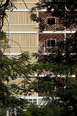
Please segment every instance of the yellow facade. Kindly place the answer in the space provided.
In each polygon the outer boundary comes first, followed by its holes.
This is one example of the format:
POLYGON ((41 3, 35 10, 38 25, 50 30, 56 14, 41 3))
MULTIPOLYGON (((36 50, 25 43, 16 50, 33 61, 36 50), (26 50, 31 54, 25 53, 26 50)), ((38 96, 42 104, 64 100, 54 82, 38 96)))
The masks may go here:
MULTIPOLYGON (((38 52, 37 51, 37 41, 38 43, 37 39, 38 35, 37 34, 37 23, 32 21, 30 18, 30 9, 35 6, 35 5, 37 2, 37 0, 24 0, 25 4, 24 4, 22 0, 12 0, 14 1, 15 9, 14 7, 13 11, 7 10, 6 13, 6 17, 4 23, 3 30, 7 33, 8 37, 8 39, 9 43, 8 41, 9 46, 6 50, 5 48, 5 54, 9 57, 18 57, 16 56, 20 54, 20 53, 28 51, 30 54, 38 52)), ((11 80, 11 83, 16 84, 21 85, 21 83, 23 80, 23 78, 17 78, 19 79, 11 80)), ((36 59, 31 57, 31 62, 34 62, 32 63, 36 62, 36 59)), ((37 93, 33 93, 32 96, 37 96, 37 93)), ((37 15, 37 12, 36 13, 37 15)), ((24 93, 23 94, 24 96, 24 93)))
MULTIPOLYGON (((12 54, 16 53, 20 53, 21 51, 22 49, 22 52, 28 51, 29 53, 33 53, 37 52, 37 23, 32 21, 30 18, 30 13, 31 15, 30 10, 33 6, 34 7, 37 1, 38 0, 24 0, 24 2, 21 0, 14 0, 14 4, 16 8, 11 11, 7 10, 9 11, 6 11, 6 15, 7 13, 4 23, 3 30, 9 34, 8 39, 9 37, 9 46, 11 46, 7 49, 6 49, 5 53, 10 53, 10 54, 14 53, 12 54), (25 1, 25 5, 24 3, 25 1), (21 46, 21 50, 20 49, 21 46)), ((37 15, 37 12, 36 13, 37 15)))

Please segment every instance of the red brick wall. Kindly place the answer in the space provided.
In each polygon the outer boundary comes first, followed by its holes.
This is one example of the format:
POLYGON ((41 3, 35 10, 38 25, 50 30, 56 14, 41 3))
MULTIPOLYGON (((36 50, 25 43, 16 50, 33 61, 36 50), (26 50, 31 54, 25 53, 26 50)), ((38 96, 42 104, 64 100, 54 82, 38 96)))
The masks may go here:
POLYGON ((40 11, 39 14, 39 18, 41 18, 41 20, 39 24, 41 24, 39 26, 40 29, 42 27, 40 26, 44 25, 44 29, 43 30, 39 29, 41 30, 39 31, 60 31, 64 30, 64 28, 62 24, 61 23, 60 21, 59 23, 59 18, 57 17, 54 18, 56 18, 56 24, 54 25, 48 25, 47 22, 47 18, 49 17, 53 17, 55 16, 52 16, 52 13, 54 12, 46 12, 40 11))
POLYGON ((39 52, 44 53, 45 52, 49 52, 54 48, 52 47, 53 48, 48 48, 46 45, 47 38, 48 39, 56 39, 56 42, 63 41, 64 39, 64 34, 59 33, 61 34, 57 33, 47 34, 42 33, 40 34, 39 35, 39 52))

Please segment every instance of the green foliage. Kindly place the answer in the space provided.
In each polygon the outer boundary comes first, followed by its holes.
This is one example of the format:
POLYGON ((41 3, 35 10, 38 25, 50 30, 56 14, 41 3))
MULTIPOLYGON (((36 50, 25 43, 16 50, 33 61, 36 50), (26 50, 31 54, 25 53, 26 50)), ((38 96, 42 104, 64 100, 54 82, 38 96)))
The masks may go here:
MULTIPOLYGON (((46 78, 42 79, 41 76, 38 80, 38 82, 33 82, 32 85, 33 83, 32 87, 30 85, 30 89, 33 87, 36 92, 41 92, 41 93, 45 92, 44 96, 45 95, 48 95, 52 97, 52 94, 57 96, 55 97, 59 99, 50 99, 47 104, 46 104, 41 107, 36 106, 38 105, 33 104, 28 107, 28 105, 27 107, 28 102, 22 99, 12 96, 12 89, 16 90, 17 89, 22 89, 17 87, 19 86, 13 85, 12 84, 12 88, 7 87, 4 83, 4 79, 5 80, 9 81, 9 77, 10 75, 12 79, 14 79, 18 77, 25 77, 28 75, 26 74, 30 74, 34 71, 35 73, 38 69, 39 74, 41 74, 48 71, 53 72, 56 76, 59 74, 65 74, 66 76, 67 77, 69 73, 70 74, 71 74, 75 73, 77 66, 76 67, 77 61, 77 47, 76 49, 77 41, 77 33, 75 33, 74 39, 73 43, 72 41, 66 41, 66 44, 62 42, 56 44, 58 48, 53 51, 52 50, 53 54, 55 50, 55 52, 56 54, 52 56, 48 56, 52 58, 49 61, 47 56, 46 60, 44 60, 44 64, 42 63, 39 65, 31 65, 29 61, 30 57, 29 57, 28 53, 24 53, 19 56, 17 57, 19 58, 9 58, 4 55, 3 54, 1 50, 0 53, 0 115, 5 115, 5 113, 4 109, 6 109, 8 108, 13 111, 13 115, 15 115, 14 112, 15 107, 17 111, 17 116, 61 116, 77 116, 77 80, 73 80, 66 78, 67 79, 65 79, 61 81, 59 80, 54 82, 54 84, 53 86, 53 82, 49 80, 49 76, 52 76, 52 73, 51 75, 47 75, 46 78), (55 93, 57 94, 53 94, 55 84, 56 87, 62 87, 55 93), (71 51, 73 54, 75 51, 76 55, 74 56, 70 56, 71 51), (23 109, 26 109, 26 111, 23 111, 23 109), (64 53, 65 52, 64 56, 62 53, 64 53)), ((44 5, 37 5, 41 8, 47 8, 47 9, 49 13, 51 9, 54 9, 53 16, 55 16, 59 17, 63 24, 65 26, 68 28, 73 25, 77 25, 77 21, 76 19, 77 13, 73 10, 76 8, 76 4, 77 4, 76 0, 69 0, 65 3, 64 4, 64 0, 60 2, 56 1, 51 2, 53 3, 44 2, 44 5), (67 8, 67 10, 70 10, 69 13, 67 12, 65 8, 65 4, 67 8), (66 18, 64 14, 65 14, 65 11, 68 19, 64 19, 66 18)), ((6 17, 5 11, 8 7, 9 10, 9 0, 6 0, 6 3, 2 5, 1 3, 0 6, 0 31, 2 28, 5 15, 6 17)), ((0 40, 2 40, 6 38, 6 37, 5 33, 1 31, 0 34, 0 40)), ((31 18, 33 20, 39 22, 37 21, 41 21, 36 17, 36 15, 32 13, 31 18)), ((41 25, 42 27, 43 29, 45 25, 41 25)), ((26 78, 27 80, 28 83, 28 79, 26 78)))
MULTIPOLYGON (((28 80, 29 82, 29 80, 26 76, 27 74, 31 74, 32 72, 32 68, 31 70, 32 65, 27 63, 30 63, 28 62, 29 60, 29 55, 24 53, 25 54, 20 54, 22 55, 18 57, 20 58, 9 58, 6 56, 2 54, 0 57, 0 101, 5 105, 3 106, 13 107, 11 106, 12 104, 15 108, 18 104, 16 103, 20 101, 18 100, 14 97, 11 96, 13 91, 12 91, 15 87, 15 90, 22 90, 22 88, 18 87, 18 85, 14 86, 11 87, 13 88, 6 87, 8 86, 4 84, 4 81, 8 81, 7 82, 9 81, 9 77, 10 75, 11 79, 14 79, 18 77, 22 78, 22 76, 24 77, 26 82, 25 84, 27 83, 29 84, 28 80), (15 101, 16 99, 17 101, 17 102, 15 101), (16 106, 13 105, 16 104, 16 106)), ((25 90, 25 85, 23 88, 23 91, 25 90)), ((24 103, 26 102, 21 102, 24 103)), ((24 105, 23 106, 24 108, 24 105)))
POLYGON ((16 115, 14 113, 14 109, 18 110, 17 111, 17 116, 19 113, 23 115, 23 109, 26 109, 26 107, 28 103, 27 101, 19 98, 15 98, 17 97, 13 96, 13 92, 16 92, 21 90, 23 91, 21 92, 25 91, 25 86, 27 82, 29 85, 29 79, 27 78, 27 74, 31 74, 32 72, 32 65, 31 65, 29 60, 30 60, 29 54, 27 52, 23 53, 15 58, 16 57, 12 57, 10 58, 4 55, 4 53, 3 53, 6 47, 7 49, 8 45, 8 39, 6 33, 2 31, 1 30, 3 26, 5 17, 6 17, 6 12, 5 14, 6 9, 10 9, 11 8, 11 11, 14 7, 13 2, 9 0, 4 0, 6 1, 1 0, 0 3, 0 49, 1 47, 0 52, 0 114, 1 116, 5 116, 6 114, 7 108, 10 112, 11 113, 12 111, 12 115, 16 115), (22 89, 22 87, 18 87, 18 85, 11 85, 13 86, 9 85, 7 86, 5 83, 5 81, 9 82, 9 78, 14 79, 21 78, 23 77, 25 78, 23 90, 22 89), (11 7, 10 6, 11 4, 11 7))
MULTIPOLYGON (((6 116, 5 115, 5 114, 7 110, 7 108, 10 112, 11 114, 11 111, 13 115, 15 115, 14 112, 15 108, 18 116, 19 112, 21 114, 23 114, 23 110, 24 108, 25 110, 28 104, 28 102, 27 101, 23 99, 17 98, 14 96, 13 95, 14 90, 17 91, 21 91, 19 90, 23 91, 21 92, 26 91, 25 85, 30 83, 28 82, 31 81, 27 78, 27 74, 31 74, 32 72, 32 64, 30 64, 30 57, 28 53, 27 52, 23 53, 15 58, 16 57, 12 57, 10 58, 4 55, 4 54, 0 49, 0 107, 1 105, 0 110, 0 115, 6 116), (22 87, 18 87, 18 85, 14 86, 8 85, 5 84, 5 80, 8 84, 9 80, 9 78, 13 79, 22 78, 22 77, 25 78, 24 84, 25 82, 23 89, 22 87), (21 110, 22 112, 20 112, 21 110)), ((0 34, 1 39, 0 41, 4 41, 2 40, 6 39, 6 35, 5 33, 1 31, 0 34)))
MULTIPOLYGON (((53 101, 51 102, 52 101, 48 102, 48 104, 44 106, 41 106, 39 107, 33 104, 29 106, 28 110, 27 108, 27 113, 30 113, 31 115, 32 116, 44 116, 42 115, 47 116, 60 116, 61 110, 61 109, 58 105, 53 103, 53 101)), ((55 103, 56 103, 56 102, 55 101, 55 103)), ((25 114, 25 116, 26 116, 26 115, 25 114)))
POLYGON ((2 40, 6 38, 6 33, 2 31, 0 31, 0 40, 2 40))
POLYGON ((0 103, 0 116, 5 116, 6 114, 5 108, 1 102, 0 103))
POLYGON ((49 79, 46 78, 48 77, 44 78, 39 77, 37 82, 37 80, 36 80, 32 82, 30 87, 31 87, 31 85, 35 92, 36 92, 42 95, 42 93, 45 97, 45 95, 48 96, 52 94, 53 92, 53 88, 54 90, 53 85, 53 84, 51 80, 49 79))
POLYGON ((54 96, 50 95, 51 96, 47 97, 44 99, 42 100, 46 101, 46 104, 41 105, 43 106, 38 107, 38 106, 34 104, 30 105, 25 113, 30 114, 32 116, 44 116, 42 115, 47 116, 68 116, 66 115, 71 116, 77 116, 77 91, 76 93, 77 89, 77 82, 76 78, 72 79, 73 78, 65 78, 64 82, 63 80, 64 86, 64 87, 59 89, 59 91, 56 91, 56 95, 52 95, 54 96))
POLYGON ((36 15, 35 13, 31 12, 31 13, 30 17, 32 21, 34 21, 38 22, 39 20, 39 19, 36 15))
POLYGON ((76 111, 77 107, 77 91, 76 93, 77 89, 77 80, 75 79, 68 79, 65 83, 65 87, 66 85, 65 89, 63 89, 59 91, 57 92, 59 93, 57 93, 59 97, 59 101, 62 101, 58 103, 62 106, 61 107, 65 108, 64 109, 63 114, 62 116, 67 116, 68 113, 68 116, 70 116, 71 113, 71 116, 76 116, 77 114, 77 109, 76 111))

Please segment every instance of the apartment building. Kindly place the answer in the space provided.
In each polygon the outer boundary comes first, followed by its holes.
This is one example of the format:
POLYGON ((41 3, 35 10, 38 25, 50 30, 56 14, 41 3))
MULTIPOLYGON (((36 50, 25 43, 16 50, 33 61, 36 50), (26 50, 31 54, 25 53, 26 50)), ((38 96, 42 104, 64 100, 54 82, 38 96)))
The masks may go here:
MULTIPOLYGON (((14 57, 22 53, 23 52, 27 51, 31 54, 30 55, 33 53, 38 54, 38 60, 40 57, 40 60, 42 56, 44 57, 51 53, 51 50, 56 46, 56 42, 58 42, 62 40, 66 41, 66 37, 72 35, 70 34, 75 33, 75 29, 72 30, 70 29, 67 30, 59 21, 58 17, 52 16, 52 12, 54 11, 47 12, 47 10, 46 9, 42 9, 35 11, 35 13, 41 20, 42 21, 38 23, 31 20, 30 17, 31 12, 30 11, 31 8, 36 6, 36 3, 39 2, 42 4, 42 0, 24 0, 24 3, 23 0, 16 0, 14 1, 15 7, 13 10, 14 11, 8 10, 6 11, 7 15, 7 19, 6 17, 4 24, 3 29, 7 34, 9 39, 9 48, 5 50, 5 54, 8 56, 13 57, 14 55, 14 57)), ((27 99, 31 102, 37 102, 38 105, 40 101, 41 102, 42 97, 38 96, 38 93, 34 93, 33 95, 29 96, 26 97, 25 94, 21 95, 22 98, 27 99)), ((13 80, 13 83, 18 82, 16 83, 21 83, 19 82, 23 80, 21 79, 17 79, 19 80, 13 80)), ((32 58, 32 62, 36 62, 36 59, 34 58, 32 58)), ((37 76, 36 74, 35 78, 37 76)))
MULTIPOLYGON (((7 33, 7 37, 9 41, 9 43, 8 41, 9 47, 4 51, 5 55, 6 55, 11 58, 12 57, 18 57, 16 56, 22 53, 27 51, 28 53, 29 51, 30 57, 32 54, 33 53, 37 53, 38 49, 38 38, 37 40, 38 36, 38 26, 37 22, 33 22, 30 18, 31 13, 30 10, 33 6, 34 7, 37 2, 37 0, 13 0, 13 4, 15 5, 14 9, 8 10, 6 12, 6 17, 4 23, 3 30, 7 33)), ((11 80, 11 83, 16 84, 18 84, 20 87, 21 85, 24 80, 23 78, 18 78, 14 80, 11 80)), ((36 93, 31 94, 33 95, 29 95, 32 97, 27 96, 26 100, 30 98, 29 102, 30 100, 32 101, 36 100, 37 102, 37 98, 38 94, 36 93)), ((26 95, 25 91, 23 94, 16 95, 19 97, 22 96, 20 97, 24 97, 26 96, 25 93, 26 95)), ((32 57, 31 57, 31 61, 32 63, 36 62, 36 59, 32 57)), ((37 16, 37 11, 35 13, 37 16)), ((11 3, 10 6, 11 8, 11 3)))
MULTIPOLYGON (((50 52, 52 48, 53 50, 55 46, 56 48, 56 43, 63 40, 66 41, 66 37, 67 38, 73 34, 71 33, 75 33, 76 29, 77 28, 72 28, 74 27, 66 29, 67 28, 63 26, 62 22, 60 22, 59 18, 52 15, 53 14, 53 10, 52 10, 49 12, 48 13, 46 9, 41 9, 39 12, 39 16, 41 19, 41 20, 40 24, 39 24, 41 28, 40 27, 39 34, 39 46, 38 44, 39 48, 39 52, 42 53, 44 53, 45 54, 50 52)), ((53 1, 51 0, 40 0, 40 2, 42 5, 44 1, 49 2, 53 1)))
MULTIPOLYGON (((72 33, 73 35, 76 31, 76 28, 72 27, 70 28, 66 28, 66 26, 63 26, 63 22, 60 20, 58 19, 60 18, 54 15, 53 14, 53 10, 55 9, 52 9, 48 12, 46 8, 48 7, 41 7, 43 8, 38 11, 38 15, 40 20, 39 25, 38 40, 38 52, 37 57, 38 55, 38 61, 42 61, 40 60, 44 61, 44 58, 46 62, 48 62, 52 54, 52 50, 55 50, 56 46, 57 48, 57 43, 63 41, 66 43, 67 39, 72 38, 72 33)), ((49 71, 47 72, 42 73, 42 77, 49 75, 48 76, 51 81, 52 79, 52 78, 56 77, 56 75, 52 72, 49 71)), ((52 0, 39 0, 40 4, 45 5, 44 2, 46 2, 48 4, 52 2, 52 0)), ((68 15, 69 17, 71 16, 69 12, 64 11, 63 15, 64 14, 65 21, 68 15)), ((44 95, 44 94, 39 92, 38 96, 39 95, 44 95)), ((70 77, 75 77, 75 75, 71 75, 70 77)), ((61 75, 64 77, 65 77, 65 75, 61 75)), ((59 75, 57 76, 59 77, 61 76, 59 75)), ((50 9, 50 6, 49 7, 50 9)))

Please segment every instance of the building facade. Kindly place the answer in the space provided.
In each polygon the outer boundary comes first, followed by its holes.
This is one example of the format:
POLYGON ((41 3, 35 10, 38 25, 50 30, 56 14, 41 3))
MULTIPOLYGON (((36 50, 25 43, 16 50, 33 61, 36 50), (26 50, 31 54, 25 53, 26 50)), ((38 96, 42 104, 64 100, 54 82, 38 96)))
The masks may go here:
MULTIPOLYGON (((66 41, 67 36, 69 36, 77 30, 73 29, 68 28, 70 29, 67 30, 59 21, 59 18, 51 15, 53 11, 47 12, 47 10, 45 9, 36 10, 35 13, 41 20, 37 24, 37 22, 31 20, 30 18, 31 12, 30 12, 32 7, 35 7, 38 2, 42 4, 43 4, 42 0, 24 0, 24 2, 21 0, 16 0, 14 1, 15 7, 16 8, 12 10, 14 11, 8 10, 6 11, 7 15, 7 18, 5 20, 3 29, 7 34, 9 38, 9 46, 10 46, 7 50, 6 48, 5 54, 11 57, 14 56, 21 54, 23 52, 27 51, 31 54, 35 53, 38 54, 38 59, 41 59, 42 56, 46 56, 52 52, 50 51, 56 47, 56 43, 60 41, 66 41)), ((38 93, 35 93, 31 96, 27 96, 27 98, 30 102, 31 99, 32 103, 34 98, 36 102, 39 102, 41 98, 42 97, 38 97, 38 93), (30 101, 29 99, 30 97, 30 101)), ((33 63, 37 61, 36 60, 34 57, 32 60, 33 63)), ((21 97, 26 98, 26 96, 25 95, 21 95, 21 97)), ((18 83, 20 82, 20 78, 17 82, 18 83)), ((15 79, 14 84, 16 81, 15 79)))
MULTIPOLYGON (((31 22, 30 15, 30 9, 35 6, 35 3, 37 3, 37 0, 25 0, 24 2, 21 0, 16 0, 14 1, 15 9, 14 7, 13 11, 9 10, 6 11, 7 15, 5 20, 3 30, 5 30, 5 33, 6 31, 9 37, 9 45, 10 47, 5 51, 6 55, 11 55, 11 56, 20 54, 22 52, 28 51, 30 53, 37 52, 37 23, 32 21, 31 22), (24 3, 25 1, 25 5, 24 3)), ((37 12, 36 13, 37 15, 37 12)))
MULTIPOLYGON (((15 7, 14 6, 13 10, 7 10, 6 13, 6 17, 4 23, 3 30, 7 33, 7 37, 9 41, 9 43, 8 41, 9 47, 4 51, 5 55, 6 55, 11 58, 12 57, 18 57, 16 56, 22 53, 27 51, 28 53, 29 51, 30 57, 32 54, 33 53, 37 53, 38 49, 38 26, 37 22, 32 21, 30 18, 31 12, 30 13, 31 9, 31 8, 36 6, 37 0, 24 0, 24 3, 23 0, 13 0, 13 3, 15 7)), ((35 100, 36 103, 38 99, 37 100, 38 95, 37 93, 33 93, 31 96, 29 93, 29 97, 27 94, 27 99, 26 97, 26 93, 24 92, 23 94, 19 94, 16 96, 20 97, 20 96, 24 98, 29 100, 29 101, 33 102, 35 100)), ((14 84, 18 84, 20 87, 21 85, 24 80, 23 78, 18 78, 14 80, 11 80, 11 83, 14 84)), ((31 60, 32 63, 36 62, 36 58, 31 57, 31 60)), ((38 15, 36 10, 35 14, 38 15)), ((11 3, 10 6, 11 8, 11 3)))

